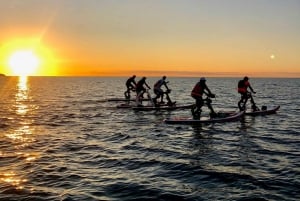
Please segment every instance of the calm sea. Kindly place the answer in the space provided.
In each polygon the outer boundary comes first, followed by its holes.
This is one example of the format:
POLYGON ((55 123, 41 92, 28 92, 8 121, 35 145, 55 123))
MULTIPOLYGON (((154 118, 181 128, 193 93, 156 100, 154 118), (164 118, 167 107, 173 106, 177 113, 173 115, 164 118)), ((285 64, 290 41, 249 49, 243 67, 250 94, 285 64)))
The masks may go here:
MULTIPOLYGON (((75 201, 96 200, 241 200, 300 200, 300 137, 299 133, 300 123, 299 117, 300 111, 300 79, 249 79, 257 93, 255 99, 258 106, 265 105, 269 107, 280 105, 281 107, 277 114, 257 117, 245 117, 244 121, 219 124, 205 125, 198 127, 163 124, 163 119, 174 116, 190 116, 190 110, 166 112, 135 112, 130 109, 116 109, 117 102, 106 102, 106 98, 123 98, 126 78, 76 77, 31 77, 27 79, 14 77, 0 77, 0 201, 24 200, 75 201)), ((237 110, 238 95, 236 89, 239 78, 208 78, 207 84, 217 96, 212 102, 216 111, 225 110, 237 110)), ((192 103, 190 91, 199 78, 169 78, 169 86, 172 90, 171 98, 179 104, 192 103)), ((158 78, 148 78, 148 82, 151 87, 158 78)))

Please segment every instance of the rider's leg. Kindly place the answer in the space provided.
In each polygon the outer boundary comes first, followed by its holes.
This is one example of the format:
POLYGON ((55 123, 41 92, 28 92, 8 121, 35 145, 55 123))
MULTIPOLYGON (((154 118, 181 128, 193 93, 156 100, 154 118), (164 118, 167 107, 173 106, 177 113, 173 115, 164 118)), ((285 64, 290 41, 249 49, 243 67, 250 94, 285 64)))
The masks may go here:
POLYGON ((243 98, 241 97, 240 101, 238 103, 239 110, 242 111, 243 109, 241 104, 243 103, 243 98))
POLYGON ((207 99, 206 104, 210 111, 210 116, 212 117, 216 117, 217 115, 214 110, 211 104, 212 101, 209 99, 207 99))
POLYGON ((211 113, 215 114, 215 112, 211 104, 207 104, 208 108, 210 109, 211 113))
POLYGON ((160 95, 156 89, 154 89, 154 92, 156 96, 152 99, 155 105, 157 105, 157 99, 160 98, 160 95))
POLYGON ((194 98, 196 99, 196 103, 195 105, 191 110, 192 114, 194 119, 200 119, 201 114, 202 110, 201 109, 204 104, 202 97, 196 97, 198 98, 194 98))
POLYGON ((240 111, 245 110, 245 99, 248 97, 244 95, 246 94, 241 94, 241 98, 239 102, 238 101, 238 106, 240 111))
POLYGON ((142 91, 136 91, 136 95, 137 93, 136 98, 136 102, 137 106, 142 105, 141 96, 143 93, 142 91))
POLYGON ((246 110, 246 105, 248 100, 248 96, 247 93, 243 93, 245 94, 242 94, 241 100, 242 106, 242 110, 246 110))
POLYGON ((160 92, 161 99, 161 103, 163 103, 163 101, 164 93, 162 92, 160 92))
POLYGON ((170 106, 174 106, 176 103, 176 101, 172 102, 171 97, 170 99, 169 93, 170 93, 168 89, 166 92, 163 92, 164 95, 165 93, 166 99, 168 102, 166 103, 170 106))
POLYGON ((163 93, 162 89, 158 88, 160 89, 156 89, 156 91, 158 98, 162 99, 160 101, 160 103, 163 103, 163 97, 164 93, 163 93))
POLYGON ((251 107, 253 111, 256 111, 260 109, 257 107, 255 102, 254 101, 253 97, 249 92, 248 96, 250 99, 250 100, 252 107, 251 107))
POLYGON ((130 92, 133 91, 134 91, 135 87, 132 85, 126 85, 127 89, 124 93, 126 99, 130 99, 130 92))
POLYGON ((140 93, 139 91, 140 96, 139 94, 139 98, 142 102, 143 97, 144 99, 144 94, 146 91, 145 87, 144 89, 141 89, 140 93))
POLYGON ((168 93, 164 93, 166 94, 166 98, 168 102, 166 103, 170 106, 176 105, 174 104, 177 102, 172 102, 170 98, 168 93))
POLYGON ((127 87, 127 89, 124 93, 124 95, 126 99, 130 99, 130 88, 127 87))
POLYGON ((157 100, 159 97, 159 95, 158 94, 154 94, 156 95, 153 99, 154 102, 157 102, 157 100))
MULTIPOLYGON (((195 97, 195 104, 193 106, 192 105, 191 112, 194 117, 196 110, 197 112, 198 102, 196 98, 195 97)), ((194 98, 194 97, 193 96, 193 98, 194 98)))

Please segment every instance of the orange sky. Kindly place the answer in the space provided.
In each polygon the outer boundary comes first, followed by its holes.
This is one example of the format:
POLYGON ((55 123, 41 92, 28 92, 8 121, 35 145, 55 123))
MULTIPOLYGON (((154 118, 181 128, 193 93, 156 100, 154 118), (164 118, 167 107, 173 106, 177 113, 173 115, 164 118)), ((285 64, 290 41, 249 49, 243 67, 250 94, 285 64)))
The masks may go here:
POLYGON ((207 1, 202 0, 196 1, 191 0, 183 1, 174 0, 154 1, 125 0, 120 2, 104 1, 73 1, 45 0, 41 2, 33 0, 24 1, 6 1, 1 3, 0 14, 0 73, 13 75, 7 61, 10 54, 19 49, 29 48, 34 49, 41 62, 39 67, 33 75, 118 76, 136 74, 140 76, 159 76, 163 74, 170 76, 242 76, 246 75, 258 77, 300 77, 300 11, 300 2, 296 0, 256 0, 244 2, 236 0, 220 1, 215 0, 207 1))

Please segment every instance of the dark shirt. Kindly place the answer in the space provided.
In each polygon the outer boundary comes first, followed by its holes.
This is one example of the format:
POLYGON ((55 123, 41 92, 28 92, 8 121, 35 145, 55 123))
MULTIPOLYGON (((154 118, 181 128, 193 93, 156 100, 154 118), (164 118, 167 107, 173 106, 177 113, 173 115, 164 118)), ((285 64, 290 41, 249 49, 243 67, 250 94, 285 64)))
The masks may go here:
POLYGON ((135 78, 136 77, 131 77, 126 81, 126 85, 129 86, 131 85, 132 82, 135 86, 136 85, 135 78))

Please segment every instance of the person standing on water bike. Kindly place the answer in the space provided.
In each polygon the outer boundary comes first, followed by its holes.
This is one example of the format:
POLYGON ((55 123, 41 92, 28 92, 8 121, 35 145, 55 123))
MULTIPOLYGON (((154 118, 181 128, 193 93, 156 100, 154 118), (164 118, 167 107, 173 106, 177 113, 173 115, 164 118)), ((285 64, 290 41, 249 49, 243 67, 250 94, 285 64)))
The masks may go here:
POLYGON ((169 106, 176 104, 174 103, 173 103, 168 95, 171 91, 168 87, 167 84, 169 82, 164 81, 166 80, 166 76, 163 76, 162 79, 158 80, 154 85, 154 90, 153 90, 156 95, 157 96, 152 99, 155 105, 158 106, 157 101, 157 99, 161 98, 160 104, 161 104, 165 103, 163 101, 164 94, 166 94, 166 97, 168 101, 168 105, 171 105, 169 106), (165 92, 163 91, 161 87, 164 86, 165 86, 166 90, 165 92))
POLYGON ((207 87, 206 82, 206 78, 202 77, 199 82, 195 85, 191 93, 191 96, 195 99, 196 103, 194 107, 191 110, 192 114, 194 119, 200 119, 201 111, 202 111, 201 109, 204 104, 205 100, 207 105, 211 112, 210 115, 212 117, 218 116, 217 115, 213 109, 211 104, 211 100, 209 99, 204 100, 202 96, 204 95, 202 94, 206 94, 206 96, 211 98, 215 98, 215 94, 211 93, 210 89, 207 87))
POLYGON ((130 99, 130 91, 135 91, 136 86, 136 82, 135 81, 136 75, 131 76, 133 77, 128 78, 127 82, 126 80, 126 85, 127 89, 124 93, 126 99, 130 99))
POLYGON ((146 77, 143 77, 137 82, 136 87, 137 101, 141 102, 140 101, 142 98, 143 100, 143 95, 146 91, 146 87, 145 89, 144 85, 149 89, 151 89, 147 83, 146 82, 146 77))
POLYGON ((241 111, 246 109, 246 104, 249 98, 251 98, 250 99, 252 106, 252 110, 255 111, 260 110, 257 107, 251 94, 251 92, 255 94, 256 93, 253 89, 250 84, 249 79, 246 75, 243 79, 238 82, 238 93, 242 94, 241 95, 241 98, 239 102, 238 101, 238 106, 240 110, 241 111), (249 88, 251 91, 250 93, 247 89, 249 88))

